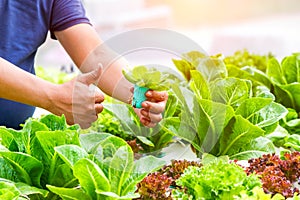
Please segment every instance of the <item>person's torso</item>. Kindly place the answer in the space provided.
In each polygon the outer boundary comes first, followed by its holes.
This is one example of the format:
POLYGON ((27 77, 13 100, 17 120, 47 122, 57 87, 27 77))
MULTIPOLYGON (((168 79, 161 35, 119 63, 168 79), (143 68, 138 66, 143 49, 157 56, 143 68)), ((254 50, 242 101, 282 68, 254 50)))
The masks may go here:
POLYGON ((0 56, 5 59, 19 67, 31 73, 34 73, 34 69, 33 65, 36 52, 39 46, 45 41, 49 28, 51 17, 53 0, 32 0, 28 1, 8 0, 0 0, 0 14, 1 18, 0 23, 0 33, 1 37, 0 44, 0 56))
MULTIPOLYGON (((88 20, 85 16, 85 12, 82 5, 81 0, 0 0, 0 57, 10 62, 20 68, 30 73, 34 74, 34 58, 39 47, 43 44, 47 37, 49 30, 52 32, 51 36, 54 37, 53 32, 63 30, 77 23, 88 23, 88 20)), ((24 122, 28 117, 32 116, 35 108, 31 106, 3 99, 0 98, 0 126, 6 126, 12 128, 19 128, 19 124, 24 122)))

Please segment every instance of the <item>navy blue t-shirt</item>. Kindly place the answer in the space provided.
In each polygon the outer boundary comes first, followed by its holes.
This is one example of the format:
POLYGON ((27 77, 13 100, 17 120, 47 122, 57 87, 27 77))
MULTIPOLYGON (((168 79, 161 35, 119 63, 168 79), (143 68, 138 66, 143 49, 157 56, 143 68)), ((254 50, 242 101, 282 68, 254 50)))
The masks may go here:
MULTIPOLYGON (((60 31, 77 24, 82 23, 89 23, 89 21, 86 17, 84 8, 83 8, 81 0, 0 0, 0 57, 10 62, 28 72, 34 74, 34 60, 38 47, 44 43, 48 33, 50 31, 52 38, 55 38, 54 33, 56 31, 60 31)), ((35 109, 34 107, 15 102, 10 101, 0 98, 0 124, 1 125, 17 129, 28 117, 31 117, 35 109)))

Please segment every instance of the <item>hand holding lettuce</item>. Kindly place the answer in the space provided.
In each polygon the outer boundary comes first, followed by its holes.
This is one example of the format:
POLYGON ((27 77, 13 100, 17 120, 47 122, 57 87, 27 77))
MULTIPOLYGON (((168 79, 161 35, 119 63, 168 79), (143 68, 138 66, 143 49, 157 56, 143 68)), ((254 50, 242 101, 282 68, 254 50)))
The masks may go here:
POLYGON ((142 108, 142 102, 147 100, 145 94, 148 90, 157 91, 164 91, 169 90, 171 85, 174 80, 176 80, 174 75, 170 74, 171 73, 162 72, 153 67, 146 68, 148 67, 145 66, 137 66, 127 71, 123 70, 123 73, 126 79, 130 82, 134 84, 134 89, 132 102, 132 106, 136 108, 142 108))

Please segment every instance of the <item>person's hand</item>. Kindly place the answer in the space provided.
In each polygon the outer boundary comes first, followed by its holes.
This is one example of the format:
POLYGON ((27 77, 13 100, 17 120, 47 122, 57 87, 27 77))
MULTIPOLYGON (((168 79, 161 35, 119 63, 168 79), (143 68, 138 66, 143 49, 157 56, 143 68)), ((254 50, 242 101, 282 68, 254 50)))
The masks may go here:
POLYGON ((104 100, 104 95, 100 92, 101 91, 92 84, 97 83, 101 74, 102 68, 98 68, 97 70, 84 74, 81 74, 72 80, 61 85, 57 86, 57 90, 52 98, 53 105, 48 110, 53 113, 59 115, 65 114, 66 119, 68 124, 79 124, 82 128, 86 128, 90 127, 92 122, 96 121, 99 113, 103 111, 103 105, 101 104, 104 100))
POLYGON ((148 91, 147 91, 145 95, 147 99, 147 100, 142 103, 142 108, 140 109, 135 108, 135 112, 137 113, 140 118, 140 120, 143 125, 151 128, 156 126, 156 124, 160 122, 162 119, 162 114, 165 109, 166 104, 168 97, 168 96, 167 92, 161 92, 150 90, 148 91))

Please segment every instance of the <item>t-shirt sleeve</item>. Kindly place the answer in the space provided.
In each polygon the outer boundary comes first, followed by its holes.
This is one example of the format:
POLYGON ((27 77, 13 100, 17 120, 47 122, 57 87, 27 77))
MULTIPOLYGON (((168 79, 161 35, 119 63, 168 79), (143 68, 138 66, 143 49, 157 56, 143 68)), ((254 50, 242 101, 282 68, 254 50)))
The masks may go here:
POLYGON ((66 29, 74 25, 76 25, 82 23, 86 23, 90 24, 89 20, 86 16, 85 10, 82 4, 81 0, 54 0, 51 19, 50 28, 51 38, 56 39, 55 35, 54 34, 55 31, 61 31, 66 29))

